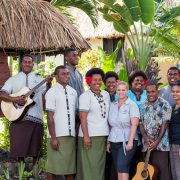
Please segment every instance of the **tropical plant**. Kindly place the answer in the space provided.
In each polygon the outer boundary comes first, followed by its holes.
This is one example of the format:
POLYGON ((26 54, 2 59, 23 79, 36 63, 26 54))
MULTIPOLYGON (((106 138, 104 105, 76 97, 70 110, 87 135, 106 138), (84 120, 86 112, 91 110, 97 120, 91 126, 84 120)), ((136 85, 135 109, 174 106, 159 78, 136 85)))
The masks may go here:
POLYGON ((9 126, 10 124, 8 120, 4 117, 5 118, 0 118, 1 126, 2 124, 3 129, 1 129, 0 136, 1 141, 0 142, 0 149, 5 149, 3 150, 9 151, 10 142, 9 133, 9 126))
MULTIPOLYGON (((153 27, 159 19, 154 17, 161 11, 161 3, 157 3, 156 1, 152 0, 123 0, 123 5, 121 5, 114 0, 98 0, 103 3, 103 7, 99 8, 99 9, 103 14, 104 19, 108 21, 113 23, 115 29, 120 32, 124 33, 131 45, 139 69, 144 70, 147 68, 148 60, 150 60, 153 52, 162 39, 160 35, 161 28, 157 29, 153 35, 152 32, 153 27), (151 39, 151 34, 153 36, 151 39)), ((172 10, 171 20, 167 16, 163 23, 165 29, 166 22, 172 22, 172 19, 175 19, 179 14, 175 8, 174 11, 172 10)), ((163 32, 162 35, 166 35, 163 32)))
POLYGON ((79 9, 83 11, 88 15, 92 22, 95 27, 98 24, 97 19, 97 14, 96 3, 98 3, 94 0, 62 0, 64 1, 60 0, 52 0, 51 3, 51 4, 60 9, 60 11, 64 12, 65 14, 66 15, 72 18, 72 17, 69 12, 66 11, 66 8, 74 7, 79 9))
POLYGON ((98 47, 98 53, 100 57, 101 63, 101 67, 104 71, 106 73, 108 71, 114 71, 116 67, 117 58, 118 54, 119 49, 120 51, 121 45, 122 47, 121 41, 118 41, 116 48, 112 53, 108 55, 101 47, 98 47))
POLYGON ((163 6, 163 4, 161 4, 159 10, 156 14, 154 20, 155 18, 155 22, 153 27, 152 25, 151 34, 149 35, 154 36, 156 43, 158 43, 157 49, 156 50, 155 48, 156 52, 166 55, 170 55, 176 57, 180 57, 180 21, 175 17, 180 16, 180 6, 174 7, 170 9, 163 6))
POLYGON ((8 168, 4 169, 6 170, 3 170, 6 180, 9 180, 10 178, 10 173, 8 168))
POLYGON ((25 169, 25 163, 21 161, 21 162, 18 163, 18 170, 19 180, 22 180, 25 169))

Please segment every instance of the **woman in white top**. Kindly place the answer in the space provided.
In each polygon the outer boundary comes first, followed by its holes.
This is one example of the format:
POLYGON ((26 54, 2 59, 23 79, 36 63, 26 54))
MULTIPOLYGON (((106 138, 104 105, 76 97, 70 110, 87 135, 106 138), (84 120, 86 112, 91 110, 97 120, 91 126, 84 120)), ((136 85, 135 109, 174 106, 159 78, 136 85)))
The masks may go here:
POLYGON ((113 159, 118 175, 118 180, 128 180, 129 178, 129 170, 130 164, 135 152, 137 144, 137 140, 136 130, 138 125, 139 119, 139 110, 137 105, 131 100, 127 97, 128 87, 127 83, 125 82, 120 82, 118 86, 117 87, 117 93, 119 97, 118 101, 111 102, 108 120, 111 127, 110 133, 108 137, 108 141, 111 143, 107 143, 107 150, 109 151, 111 150, 112 155, 113 159))
POLYGON ((109 108, 109 104, 110 98, 108 92, 102 90, 101 92, 100 88, 102 84, 102 81, 104 77, 104 73, 101 69, 97 68, 91 68, 86 74, 86 81, 91 88, 85 92, 80 96, 79 101, 79 109, 81 125, 80 124, 78 143, 78 161, 77 176, 77 180, 104 180, 105 159, 106 155, 106 138, 109 133, 109 128, 107 120, 109 108))

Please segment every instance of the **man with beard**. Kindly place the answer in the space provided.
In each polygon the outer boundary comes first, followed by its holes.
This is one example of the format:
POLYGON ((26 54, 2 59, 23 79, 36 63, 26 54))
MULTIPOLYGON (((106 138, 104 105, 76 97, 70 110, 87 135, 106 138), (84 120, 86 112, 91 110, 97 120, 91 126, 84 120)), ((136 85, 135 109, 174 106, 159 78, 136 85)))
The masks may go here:
POLYGON ((160 96, 164 99, 169 102, 169 104, 173 107, 175 105, 175 101, 172 96, 172 86, 177 83, 177 82, 180 78, 180 70, 176 67, 171 67, 168 69, 167 76, 167 77, 169 85, 166 86, 160 90, 160 96))

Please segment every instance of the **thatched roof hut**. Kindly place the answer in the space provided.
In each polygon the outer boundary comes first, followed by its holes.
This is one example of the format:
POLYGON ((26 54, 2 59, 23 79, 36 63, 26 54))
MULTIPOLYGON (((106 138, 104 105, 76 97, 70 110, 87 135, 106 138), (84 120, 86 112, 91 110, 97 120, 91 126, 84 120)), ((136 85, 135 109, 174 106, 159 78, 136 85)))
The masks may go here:
POLYGON ((124 35, 123 33, 117 32, 114 28, 112 23, 106 21, 100 13, 97 18, 98 18, 98 26, 94 28, 91 21, 85 13, 77 9, 73 8, 72 7, 70 11, 76 19, 77 20, 76 24, 78 29, 84 38, 89 39, 89 38, 93 39, 98 38, 114 38, 123 37, 124 35))
POLYGON ((78 31, 70 22, 67 18, 48 2, 40 0, 0 0, 0 48, 5 49, 6 53, 10 53, 17 52, 21 50, 27 51, 44 52, 47 54, 54 52, 59 53, 67 47, 72 47, 78 49, 84 50, 90 47, 88 44, 78 31))

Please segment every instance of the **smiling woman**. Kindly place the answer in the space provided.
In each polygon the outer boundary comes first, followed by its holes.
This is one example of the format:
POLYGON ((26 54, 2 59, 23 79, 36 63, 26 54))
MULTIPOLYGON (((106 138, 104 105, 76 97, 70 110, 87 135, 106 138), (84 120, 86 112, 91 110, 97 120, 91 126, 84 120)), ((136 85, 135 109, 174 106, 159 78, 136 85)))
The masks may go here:
POLYGON ((173 179, 176 180, 180 179, 180 170, 179 172, 180 166, 180 81, 176 81, 178 82, 172 87, 172 95, 176 103, 175 107, 173 109, 171 117, 169 132, 170 142, 170 152, 171 168, 173 179))
POLYGON ((108 120, 111 127, 110 133, 108 137, 108 141, 110 141, 107 146, 107 150, 111 149, 113 159, 116 169, 116 171, 118 175, 118 179, 124 180, 128 180, 129 178, 129 172, 130 164, 134 155, 136 150, 138 137, 137 138, 136 130, 138 125, 139 119, 139 110, 137 105, 131 100, 127 97, 128 87, 127 83, 122 81, 118 83, 116 92, 117 92, 119 98, 118 101, 111 102, 110 107, 108 120))
POLYGON ((91 68, 86 74, 86 78, 87 82, 90 87, 91 88, 81 95, 79 99, 79 108, 81 125, 80 126, 78 142, 78 155, 77 180, 91 180, 93 179, 104 180, 105 159, 106 155, 106 147, 105 149, 106 142, 106 138, 109 133, 109 128, 107 120, 109 107, 109 102, 110 100, 108 92, 102 90, 101 92, 100 88, 102 84, 102 81, 104 77, 104 73, 101 69, 97 68, 91 68))

